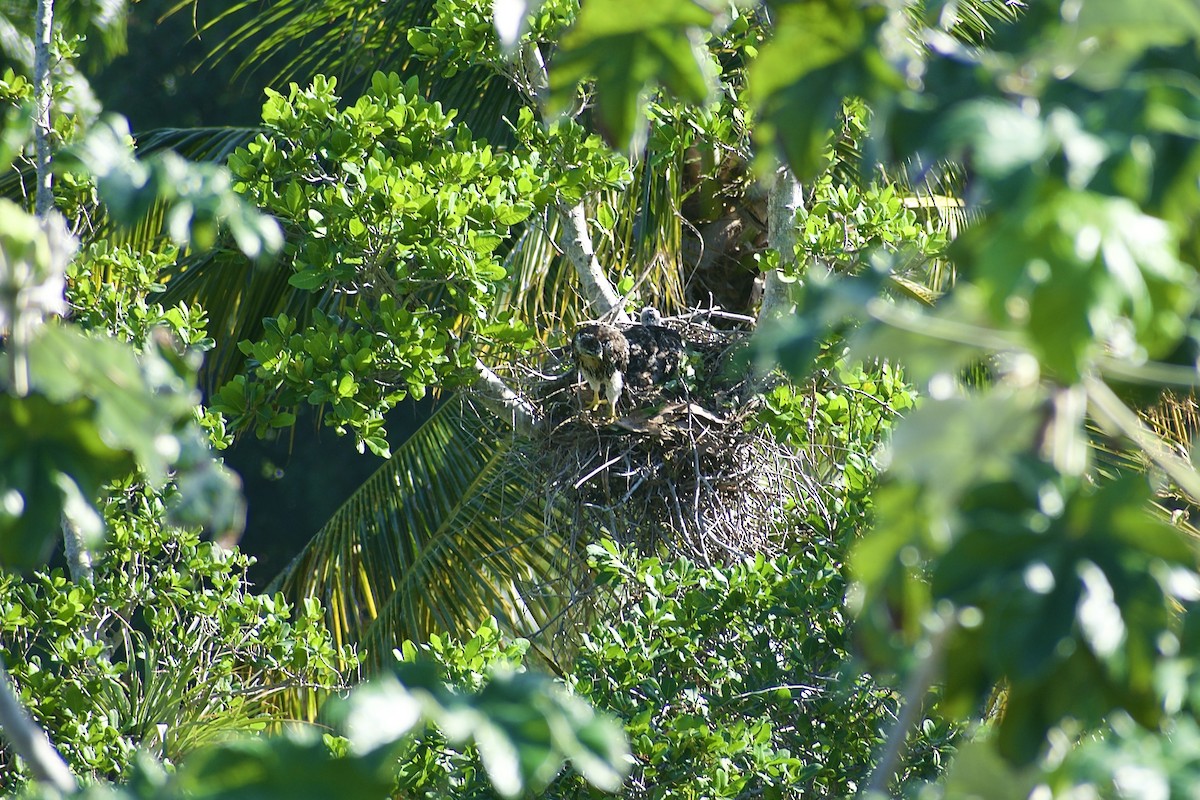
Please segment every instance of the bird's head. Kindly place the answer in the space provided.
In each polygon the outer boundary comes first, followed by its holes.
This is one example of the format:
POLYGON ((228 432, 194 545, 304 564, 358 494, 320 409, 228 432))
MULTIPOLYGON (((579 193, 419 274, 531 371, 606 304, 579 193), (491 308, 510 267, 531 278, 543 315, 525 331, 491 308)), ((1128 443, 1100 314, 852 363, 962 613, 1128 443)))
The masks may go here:
POLYGON ((603 354, 603 343, 599 334, 598 325, 582 325, 576 331, 573 338, 573 348, 576 354, 597 358, 603 354))
POLYGON ((641 311, 639 317, 640 323, 644 326, 661 326, 663 321, 660 313, 654 306, 646 306, 641 311))

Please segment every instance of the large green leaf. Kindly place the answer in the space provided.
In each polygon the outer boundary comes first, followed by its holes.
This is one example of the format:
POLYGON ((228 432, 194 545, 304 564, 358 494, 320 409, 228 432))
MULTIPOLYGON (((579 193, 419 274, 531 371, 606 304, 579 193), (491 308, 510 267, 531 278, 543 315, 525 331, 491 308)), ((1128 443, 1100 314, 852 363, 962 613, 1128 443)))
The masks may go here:
POLYGON ((566 35, 551 66, 551 87, 559 108, 568 106, 578 84, 591 77, 595 80, 599 121, 610 142, 627 149, 644 123, 644 107, 650 87, 661 85, 678 98, 695 103, 703 102, 712 91, 716 71, 701 43, 714 18, 711 12, 690 0, 592 0, 583 4, 574 26, 566 35))
POLYGON ((848 97, 870 98, 878 94, 877 87, 899 90, 904 84, 892 66, 883 61, 874 38, 885 14, 882 6, 857 4, 851 0, 807 0, 782 6, 778 13, 773 37, 748 69, 747 101, 762 115, 755 135, 770 146, 780 147, 800 182, 807 183, 825 164, 824 154, 843 100, 848 97))

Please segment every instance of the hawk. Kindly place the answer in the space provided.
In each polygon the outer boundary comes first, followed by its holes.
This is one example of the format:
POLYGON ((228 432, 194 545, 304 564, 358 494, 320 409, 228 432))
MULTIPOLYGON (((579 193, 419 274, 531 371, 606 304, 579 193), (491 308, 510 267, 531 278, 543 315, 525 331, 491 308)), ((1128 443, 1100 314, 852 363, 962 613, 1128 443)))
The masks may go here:
POLYGON ((622 329, 605 323, 586 323, 577 328, 572 341, 572 349, 578 372, 591 388, 593 399, 591 410, 595 411, 602 400, 608 403, 611 417, 617 417, 616 405, 627 388, 635 399, 651 397, 678 373, 685 349, 684 340, 680 334, 661 324, 661 318, 655 309, 647 308, 642 311, 639 324, 626 326, 622 329))
POLYGON ((661 315, 652 307, 646 307, 640 313, 640 324, 629 326, 624 332, 629 351, 628 364, 624 377, 624 384, 633 393, 645 394, 651 390, 660 389, 669 381, 677 375, 685 353, 685 344, 682 336, 677 332, 663 325, 661 315))
POLYGON ((577 327, 572 340, 572 349, 578 372, 588 384, 592 391, 592 411, 596 410, 603 399, 608 403, 611 416, 616 417, 616 406, 624 386, 624 373, 629 363, 629 344, 624 334, 614 326, 603 323, 587 323, 577 327))

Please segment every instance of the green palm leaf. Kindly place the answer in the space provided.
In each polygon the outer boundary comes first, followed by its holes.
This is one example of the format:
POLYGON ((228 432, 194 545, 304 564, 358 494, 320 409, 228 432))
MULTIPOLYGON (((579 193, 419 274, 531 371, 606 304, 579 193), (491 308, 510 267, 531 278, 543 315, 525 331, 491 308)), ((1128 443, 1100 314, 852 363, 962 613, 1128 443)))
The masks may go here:
POLYGON ((568 544, 547 533, 541 498, 530 491, 529 473, 509 432, 490 416, 477 414, 466 402, 458 400, 445 403, 330 519, 276 582, 290 598, 316 597, 323 603, 336 643, 359 642, 368 670, 386 664, 391 649, 405 639, 426 640, 431 632, 469 635, 487 616, 494 616, 516 634, 530 636, 558 618, 570 597, 562 584, 569 565, 568 544))
MULTIPOLYGON (((265 9, 260 2, 249 0, 235 4, 214 18, 198 26, 198 36, 233 21, 241 22, 234 31, 213 46, 208 59, 214 62, 227 58, 240 58, 238 73, 250 73, 269 63, 273 72, 264 83, 277 87, 289 81, 304 83, 317 74, 336 77, 343 92, 349 94, 368 85, 372 74, 377 71, 421 75, 425 96, 459 112, 460 117, 478 135, 498 143, 508 142, 510 130, 503 118, 513 116, 522 98, 506 80, 483 68, 468 67, 449 78, 440 77, 430 65, 415 60, 406 35, 412 28, 428 25, 436 13, 434 0, 412 0, 390 3, 361 3, 350 0, 278 0, 265 9)), ((170 13, 186 11, 195 14, 200 0, 182 0, 170 13)))

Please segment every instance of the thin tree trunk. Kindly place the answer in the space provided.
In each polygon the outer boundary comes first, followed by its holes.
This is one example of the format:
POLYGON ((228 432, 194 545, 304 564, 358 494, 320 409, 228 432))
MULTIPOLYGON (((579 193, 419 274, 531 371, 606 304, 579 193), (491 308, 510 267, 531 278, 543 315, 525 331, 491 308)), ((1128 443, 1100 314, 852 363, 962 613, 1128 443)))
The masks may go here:
MULTIPOLYGON (((35 22, 34 83, 35 107, 34 133, 35 137, 35 168, 36 172, 35 215, 45 224, 53 207, 51 138, 52 130, 51 114, 52 98, 52 84, 50 70, 51 47, 53 30, 53 0, 38 0, 35 22)), ((64 547, 70 573, 74 581, 90 580, 92 575, 91 560, 80 531, 64 516, 62 522, 64 547)))
POLYGON ((52 88, 50 76, 50 54, 53 26, 53 0, 38 0, 35 21, 34 83, 35 113, 34 127, 35 145, 36 190, 35 199, 35 215, 44 219, 53 206, 50 145, 52 88))
POLYGON ((583 294, 596 318, 606 317, 623 321, 627 319, 621 307, 621 299, 596 257, 593 244, 588 230, 584 205, 580 202, 574 206, 558 205, 558 213, 565 223, 563 246, 567 256, 575 268, 583 294))
MULTIPOLYGON (((622 321, 628 321, 621 307, 621 299, 596 257, 593 243, 587 224, 585 204, 581 201, 573 205, 557 204, 557 211, 564 224, 563 247, 579 278, 581 290, 595 317, 609 317, 622 321)), ((539 106, 544 108, 548 86, 548 72, 542 53, 535 42, 521 49, 521 62, 527 85, 523 88, 530 93, 539 106)))
POLYGON ((796 309, 789 296, 789 285, 781 279, 781 271, 794 271, 796 242, 795 217, 797 211, 803 204, 803 194, 799 183, 788 168, 782 167, 777 173, 768 195, 768 245, 779 254, 781 268, 768 271, 765 276, 763 297, 758 318, 760 323, 785 316, 796 309))
POLYGON ((61 524, 64 542, 64 553, 73 583, 91 582, 93 578, 93 568, 91 555, 86 546, 84 534, 65 512, 62 517, 61 524))
MULTIPOLYGON (((79 790, 75 778, 45 732, 32 718, 22 704, 9 674, 0 659, 0 727, 13 749, 27 764, 37 780, 49 784, 61 793, 72 794, 79 790)), ((35 19, 34 63, 36 188, 35 213, 44 226, 52 207, 50 164, 50 108, 52 93, 50 81, 50 48, 53 26, 53 0, 38 0, 35 19)), ((16 355, 23 355, 24 342, 10 342, 13 353, 14 373, 13 391, 20 395, 28 392, 27 376, 23 365, 18 365, 16 355)), ((26 323, 19 319, 13 319, 13 333, 17 336, 26 323)))
MULTIPOLYGON (((779 254, 779 268, 770 270, 764 275, 764 288, 762 300, 756 323, 756 329, 786 317, 796 310, 790 296, 790 284, 782 280, 782 271, 795 271, 795 248, 797 241, 794 216, 803 203, 803 193, 799 183, 787 167, 780 167, 768 193, 768 245, 779 254)), ((752 393, 761 391, 771 368, 770 364, 760 360, 754 367, 751 381, 748 386, 752 393)))

